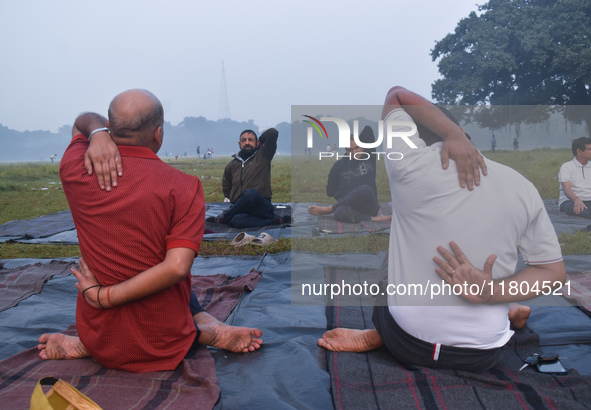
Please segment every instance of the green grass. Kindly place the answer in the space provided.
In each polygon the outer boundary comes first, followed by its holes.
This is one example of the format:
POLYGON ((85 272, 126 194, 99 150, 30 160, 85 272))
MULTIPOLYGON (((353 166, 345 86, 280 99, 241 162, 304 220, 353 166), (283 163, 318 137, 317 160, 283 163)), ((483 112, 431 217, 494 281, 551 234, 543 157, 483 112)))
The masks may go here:
MULTIPOLYGON (((0 259, 33 258, 45 258, 80 257, 80 250, 78 245, 38 244, 8 243, 0 243, 0 259)), ((237 248, 231 246, 229 240, 213 241, 203 241, 199 251, 199 256, 258 255, 262 255, 265 251, 269 253, 277 253, 291 250, 291 242, 290 238, 281 238, 276 243, 265 246, 257 246, 251 244, 237 248)))
MULTIPOLYGON (((328 158, 321 160, 314 156, 299 157, 294 157, 291 162, 291 177, 292 198, 293 202, 333 203, 335 199, 327 197, 326 192, 326 185, 329 172, 336 159, 328 158)), ((390 196, 389 183, 384 165, 379 161, 376 173, 376 183, 378 190, 378 202, 390 202, 390 196)))
POLYGON ((78 245, 41 244, 6 243, 0 243, 0 259, 34 258, 42 259, 49 258, 78 257, 80 256, 80 251, 78 245))
MULTIPOLYGON (((0 164, 0 223, 18 219, 28 219, 67 209, 68 205, 59 181, 59 164, 29 163, 25 164, 0 164)), ((334 160, 327 159, 320 161, 315 157, 276 157, 272 164, 272 186, 274 202, 306 202, 333 203, 332 199, 327 197, 325 189, 327 177, 334 160)), ((387 249, 388 235, 364 235, 355 237, 335 237, 299 239, 283 239, 273 245, 263 248, 250 245, 236 249, 230 246, 228 241, 203 242, 200 253, 204 256, 213 255, 227 255, 262 254, 265 250, 269 252, 280 252, 292 249, 317 252, 337 253, 342 252, 374 252, 387 249)), ((488 150, 482 153, 489 158, 512 167, 534 183, 544 199, 558 198, 559 185, 557 175, 561 164, 571 159, 572 155, 569 149, 541 149, 528 151, 498 151, 494 154, 488 150)), ((167 163, 189 174, 201 178, 206 202, 221 202, 224 198, 221 189, 221 180, 228 158, 209 160, 185 158, 179 160, 165 159, 167 163)), ((0 244, 0 259, 21 258, 42 258, 79 256, 78 246, 11 244, 0 244)), ((587 233, 575 232, 571 234, 560 234, 559 238, 564 254, 591 254, 591 239, 587 233)), ((378 201, 383 202, 390 201, 389 186, 384 167, 381 163, 377 171, 378 201)))
POLYGON ((571 150, 565 148, 563 149, 539 149, 527 151, 496 151, 493 155, 492 151, 483 151, 483 154, 490 159, 508 166, 518 171, 535 185, 543 199, 557 199, 559 195, 559 191, 558 172, 562 164, 572 159, 573 157, 571 150))
POLYGON ((12 220, 33 218, 50 213, 68 209, 67 201, 61 188, 58 165, 52 164, 26 163, 28 164, 0 165, 0 210, 0 224, 12 220))
MULTIPOLYGON (((69 209, 68 204, 59 180, 59 164, 18 163, 20 164, 0 164, 0 224, 13 220, 34 218, 51 213, 69 209)), ((221 188, 221 180, 224 169, 229 159, 202 160, 189 158, 176 160, 163 159, 166 163, 188 174, 201 178, 206 202, 221 202, 224 198, 221 188)), ((48 245, 36 245, 17 243, 0 243, 0 259, 33 258, 76 257, 80 255, 78 246, 48 245)), ((238 248, 231 247, 228 241, 203 241, 199 254, 203 256, 220 255, 259 255, 266 251, 270 253, 282 252, 291 249, 290 239, 282 239, 276 243, 265 247, 250 245, 238 248)), ((274 202, 291 202, 290 157, 276 157, 272 164, 272 186, 274 202)))
MULTIPOLYGON (((558 172, 561 165, 573 158, 570 149, 538 149, 529 151, 498 151, 494 154, 490 151, 483 151, 484 155, 490 159, 508 166, 518 171, 535 185, 543 199, 558 198, 559 192, 558 172)), ((295 157, 292 161, 292 198, 294 202, 307 202, 332 203, 332 199, 327 197, 325 188, 328 174, 335 160, 328 158, 320 160, 315 156, 307 156, 305 157, 295 157)), ((378 162, 376 184, 378 188, 378 202, 390 202, 389 184, 383 163, 378 162)))
POLYGON ((558 235, 558 239, 561 246, 562 252, 565 255, 582 254, 591 254, 591 237, 589 233, 590 232, 574 231, 570 234, 565 233, 561 233, 558 235))
POLYGON ((349 236, 331 236, 311 238, 291 238, 291 249, 296 250, 323 253, 348 253, 352 252, 369 253, 374 253, 388 249, 389 239, 389 234, 370 234, 372 235, 349 236))

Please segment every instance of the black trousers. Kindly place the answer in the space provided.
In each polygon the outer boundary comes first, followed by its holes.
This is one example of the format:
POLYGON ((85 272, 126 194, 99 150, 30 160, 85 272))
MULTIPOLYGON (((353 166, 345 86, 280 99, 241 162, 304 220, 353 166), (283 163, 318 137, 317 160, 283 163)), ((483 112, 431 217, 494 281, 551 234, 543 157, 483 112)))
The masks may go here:
POLYGON ((375 306, 372 318, 373 322, 387 349, 401 363, 407 365, 415 365, 433 368, 443 368, 476 372, 481 372, 492 368, 500 361, 502 353, 501 348, 491 349, 482 349, 462 348, 429 343, 419 339, 405 332, 396 322, 390 313, 388 306, 375 306))

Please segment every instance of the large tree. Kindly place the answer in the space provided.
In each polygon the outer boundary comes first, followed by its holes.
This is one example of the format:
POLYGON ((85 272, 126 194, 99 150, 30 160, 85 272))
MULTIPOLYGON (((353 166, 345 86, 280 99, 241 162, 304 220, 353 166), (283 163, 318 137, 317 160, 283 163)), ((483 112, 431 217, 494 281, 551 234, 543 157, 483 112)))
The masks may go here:
MULTIPOLYGON (((588 110, 577 109, 572 106, 591 105, 591 0, 491 0, 479 8, 479 13, 473 12, 459 22, 454 32, 439 41, 430 53, 434 61, 439 59, 438 67, 443 78, 436 81, 432 87, 432 95, 437 101, 448 104, 475 105, 550 105, 564 111, 565 118, 576 123, 585 121, 591 134, 591 121, 588 110)), ((524 120, 534 123, 553 109, 543 109, 527 114, 533 117, 507 119, 501 121, 506 123, 524 120)), ((482 118, 475 118, 483 125, 494 125, 482 118)))

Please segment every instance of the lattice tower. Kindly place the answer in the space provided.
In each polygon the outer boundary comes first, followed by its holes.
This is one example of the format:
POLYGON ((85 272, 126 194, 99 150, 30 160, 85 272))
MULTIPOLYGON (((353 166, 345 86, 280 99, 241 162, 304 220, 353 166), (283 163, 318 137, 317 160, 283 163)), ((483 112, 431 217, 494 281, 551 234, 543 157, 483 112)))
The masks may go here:
POLYGON ((219 106, 218 115, 218 119, 231 118, 227 92, 226 80, 225 75, 224 62, 222 61, 221 77, 220 82, 219 106))

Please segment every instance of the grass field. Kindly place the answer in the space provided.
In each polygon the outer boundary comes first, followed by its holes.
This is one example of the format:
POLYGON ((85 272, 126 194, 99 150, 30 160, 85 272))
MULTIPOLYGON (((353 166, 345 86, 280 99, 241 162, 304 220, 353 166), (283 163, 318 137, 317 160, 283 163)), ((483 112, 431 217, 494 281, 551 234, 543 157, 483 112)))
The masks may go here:
MULTIPOLYGON (((498 151, 494 154, 490 151, 482 151, 487 158, 511 167, 521 173, 535 185, 543 199, 558 198, 559 193, 558 172, 561 165, 572 158, 572 152, 568 149, 541 149, 528 151, 498 151)), ((292 162, 292 201, 297 202, 313 202, 330 203, 331 199, 327 197, 325 189, 327 176, 334 161, 329 159, 318 160, 317 156, 295 157, 292 162)), ((389 184, 384 166, 378 163, 376 184, 378 188, 378 202, 390 202, 389 184)))
MULTIPOLYGON (((25 163, 16 164, 0 164, 0 219, 0 224, 9 221, 19 219, 28 219, 63 210, 69 209, 67 201, 62 189, 59 177, 59 164, 25 163)), ((200 160, 199 159, 164 160, 164 161, 188 174, 197 176, 202 180, 206 202, 221 202, 224 198, 221 187, 221 179, 228 159, 200 160)), ((272 186, 273 192, 273 200, 277 202, 291 202, 291 170, 289 157, 276 157, 273 162, 272 186)))
MULTIPOLYGON (((69 208, 59 180, 59 164, 33 163, 0 164, 0 224, 11 220, 32 218, 69 208)), ((328 160, 319 161, 316 157, 277 157, 273 160, 272 177, 273 202, 306 202, 333 203, 326 195, 325 189, 327 175, 334 161, 328 160)), ((387 235, 365 235, 351 238, 347 237, 318 238, 313 240, 283 239, 274 245, 265 248, 249 247, 236 249, 230 246, 227 241, 203 242, 200 255, 261 254, 265 251, 276 252, 294 249, 322 252, 372 252, 387 249, 387 235)), ((535 184, 543 199, 557 198, 559 190, 557 175, 561 164, 573 158, 569 149, 541 149, 529 151, 513 151, 482 152, 486 157, 514 168, 535 184)), ((198 176, 202 181, 206 202, 221 202, 224 198, 221 189, 221 180, 228 158, 209 160, 183 158, 178 160, 164 159, 167 163, 191 175, 198 176)), ((47 258, 79 255, 78 246, 34 245, 5 243, 0 245, 0 259, 27 257, 47 258)), ((585 232, 559 236, 564 254, 575 253, 591 253, 591 238, 585 232)), ((383 166, 378 166, 377 183, 380 202, 388 202, 390 198, 388 180, 383 166)))
POLYGON ((558 172, 562 164, 572 159, 573 157, 571 149, 539 149, 528 151, 498 151, 494 154, 490 151, 484 151, 483 153, 487 158, 506 165, 518 171, 535 185, 543 199, 557 199, 559 195, 559 191, 558 172))

